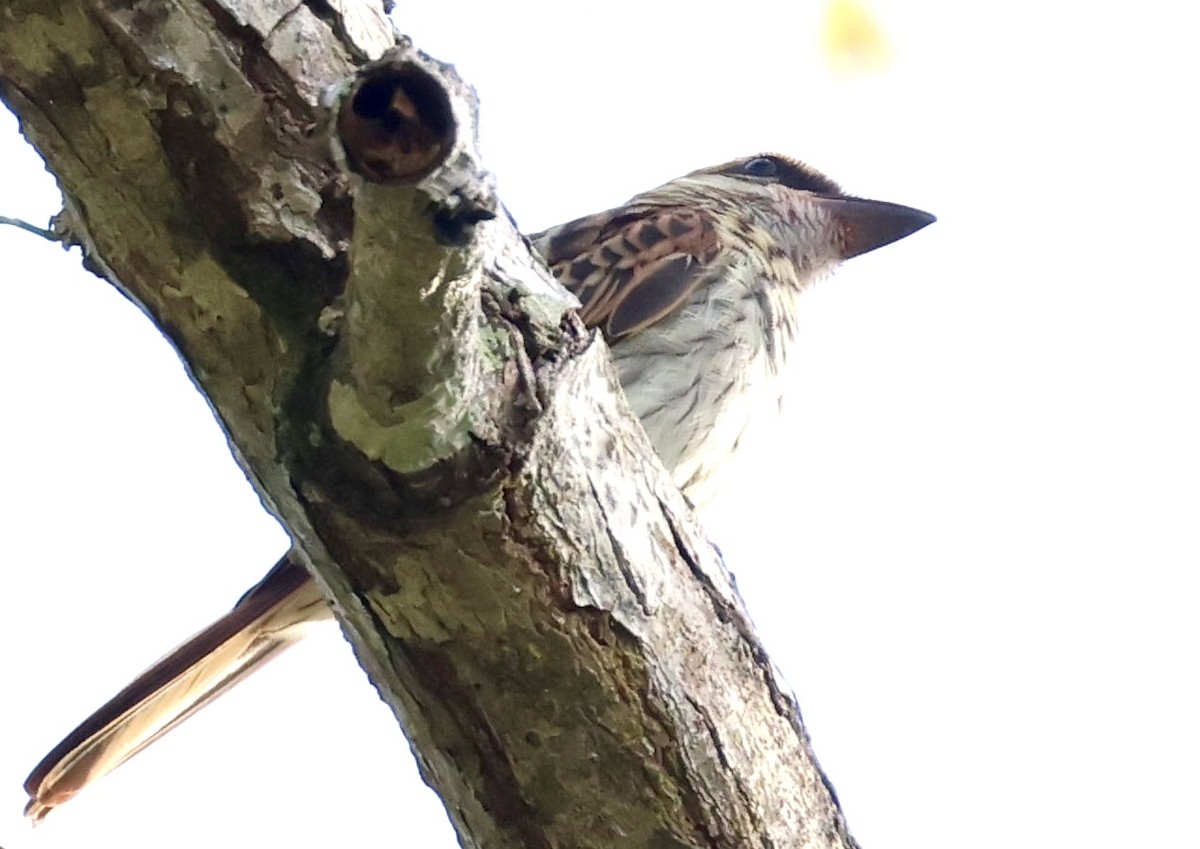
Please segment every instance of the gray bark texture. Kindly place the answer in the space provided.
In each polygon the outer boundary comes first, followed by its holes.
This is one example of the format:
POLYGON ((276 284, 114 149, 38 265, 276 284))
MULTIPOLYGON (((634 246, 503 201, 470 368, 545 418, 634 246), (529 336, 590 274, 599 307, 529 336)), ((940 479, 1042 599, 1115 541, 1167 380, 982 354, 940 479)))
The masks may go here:
POLYGON ((852 847, 833 793, 813 757, 798 709, 764 653, 727 572, 625 406, 602 341, 579 324, 570 301, 515 231, 475 150, 475 97, 452 70, 396 40, 381 6, 352 0, 6 0, 0 11, 0 94, 60 182, 65 199, 56 232, 83 247, 87 265, 137 302, 176 347, 254 484, 330 597, 360 660, 408 735, 424 776, 440 795, 465 847, 852 847))

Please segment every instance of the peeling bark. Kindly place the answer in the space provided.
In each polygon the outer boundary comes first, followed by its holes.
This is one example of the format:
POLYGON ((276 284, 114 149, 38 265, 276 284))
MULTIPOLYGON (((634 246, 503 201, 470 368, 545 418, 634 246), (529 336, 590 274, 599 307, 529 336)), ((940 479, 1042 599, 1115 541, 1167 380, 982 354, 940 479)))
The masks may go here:
POLYGON ((475 149, 473 95, 450 69, 403 44, 375 63, 393 41, 380 7, 350 2, 15 0, 0 10, 0 93, 59 179, 66 201, 62 226, 84 247, 88 265, 137 302, 177 348, 252 480, 332 600, 361 661, 406 730, 425 777, 441 796, 465 846, 850 847, 843 817, 814 759, 793 698, 777 680, 728 575, 624 404, 602 341, 586 332, 506 215, 475 149), (341 109, 331 122, 321 101, 341 109))

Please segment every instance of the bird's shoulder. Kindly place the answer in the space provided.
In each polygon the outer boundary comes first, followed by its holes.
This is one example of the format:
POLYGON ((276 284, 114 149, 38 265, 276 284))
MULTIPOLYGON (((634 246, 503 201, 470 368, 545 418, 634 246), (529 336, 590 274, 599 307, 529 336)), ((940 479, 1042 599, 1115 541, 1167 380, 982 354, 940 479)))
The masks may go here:
POLYGON ((719 251, 718 232, 710 213, 693 206, 632 205, 580 218, 529 237, 557 279, 581 301, 581 316, 587 325, 601 327, 611 340, 653 325, 687 302, 710 274, 719 251))

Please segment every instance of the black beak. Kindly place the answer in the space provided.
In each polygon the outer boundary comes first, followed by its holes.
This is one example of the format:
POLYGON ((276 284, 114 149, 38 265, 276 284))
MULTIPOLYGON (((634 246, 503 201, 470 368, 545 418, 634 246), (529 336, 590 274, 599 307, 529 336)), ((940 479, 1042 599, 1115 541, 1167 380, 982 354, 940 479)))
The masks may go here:
POLYGON ((882 247, 912 234, 934 222, 935 216, 917 209, 888 202, 845 197, 826 197, 817 198, 817 203, 829 211, 834 219, 838 243, 841 249, 843 259, 848 259, 882 247))

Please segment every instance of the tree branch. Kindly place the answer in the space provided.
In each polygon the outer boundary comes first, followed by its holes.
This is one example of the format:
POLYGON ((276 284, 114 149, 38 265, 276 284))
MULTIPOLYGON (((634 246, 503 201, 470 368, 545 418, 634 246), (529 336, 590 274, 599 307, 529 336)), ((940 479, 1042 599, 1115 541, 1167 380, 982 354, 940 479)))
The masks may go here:
POLYGON ((333 601, 361 661, 402 724, 466 846, 852 846, 835 799, 815 762, 794 701, 779 683, 725 570, 624 404, 602 341, 586 332, 504 212, 475 148, 473 95, 449 68, 402 44, 347 83, 354 64, 386 42, 377 14, 347 2, 345 15, 318 1, 271 13, 229 0, 179 0, 169 6, 63 0, 12 3, 0 39, 0 92, 61 181, 88 263, 137 301, 176 346, 251 478, 333 601), (332 157, 318 100, 335 83, 336 130, 351 179, 332 157))

